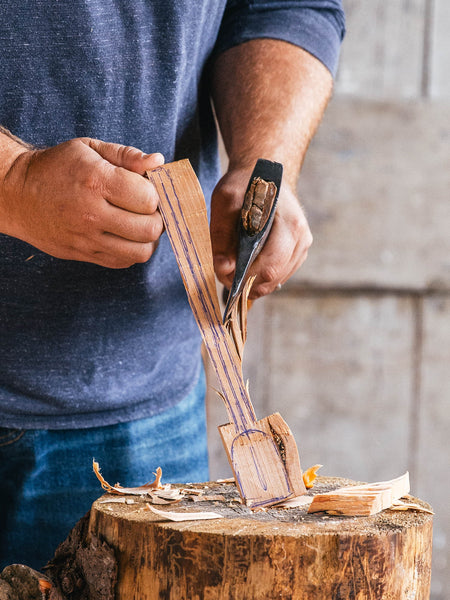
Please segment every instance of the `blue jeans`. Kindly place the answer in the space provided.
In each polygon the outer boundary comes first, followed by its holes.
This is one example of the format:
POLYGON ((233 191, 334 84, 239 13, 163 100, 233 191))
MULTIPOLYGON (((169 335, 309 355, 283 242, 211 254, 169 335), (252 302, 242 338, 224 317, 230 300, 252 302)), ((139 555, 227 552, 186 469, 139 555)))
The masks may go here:
POLYGON ((117 482, 124 486, 137 486, 154 479, 153 473, 159 465, 162 469, 163 482, 208 481, 208 467, 204 397, 205 393, 204 374, 190 394, 176 406, 152 418, 109 426, 77 430, 23 430, 0 428, 0 571, 8 564, 21 563, 40 570, 53 555, 57 545, 63 541, 76 522, 89 510, 91 505, 103 492, 92 470, 92 458, 98 461, 105 479, 113 485, 117 482))

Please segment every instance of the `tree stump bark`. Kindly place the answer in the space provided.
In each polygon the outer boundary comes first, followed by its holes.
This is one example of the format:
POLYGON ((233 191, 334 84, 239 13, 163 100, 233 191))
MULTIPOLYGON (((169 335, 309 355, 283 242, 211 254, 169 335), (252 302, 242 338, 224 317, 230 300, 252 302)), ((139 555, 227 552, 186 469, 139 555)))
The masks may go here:
MULTIPOLYGON (((107 494, 92 505, 88 534, 99 538, 114 549, 118 565, 116 600, 268 600, 274 599, 317 600, 429 600, 431 567, 432 515, 415 511, 403 512, 388 510, 370 517, 337 517, 306 513, 306 508, 283 509, 271 508, 263 512, 254 512, 238 503, 238 492, 233 484, 208 483, 190 486, 202 489, 206 496, 224 497, 225 501, 192 502, 186 499, 174 506, 157 508, 173 511, 215 511, 224 516, 221 520, 174 522, 164 520, 148 511, 145 499, 133 498, 133 505, 108 502, 115 497, 107 494)), ((344 479, 320 477, 310 494, 327 491, 353 483, 344 479)), ((430 507, 415 498, 417 503, 430 507)))

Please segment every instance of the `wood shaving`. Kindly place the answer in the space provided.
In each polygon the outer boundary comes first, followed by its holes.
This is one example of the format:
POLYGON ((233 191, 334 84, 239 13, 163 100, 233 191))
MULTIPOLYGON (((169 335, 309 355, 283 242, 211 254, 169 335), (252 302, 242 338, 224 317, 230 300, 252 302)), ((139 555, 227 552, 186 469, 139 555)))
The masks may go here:
POLYGON ((103 500, 99 500, 99 504, 112 503, 133 504, 134 504, 134 500, 129 498, 121 497, 119 498, 112 498, 103 500))
POLYGON ((425 513, 429 514, 434 515, 434 511, 418 504, 412 502, 400 500, 399 501, 395 501, 391 507, 391 510, 403 511, 410 510, 414 510, 425 513))
POLYGON ((147 503, 147 507, 150 511, 158 516, 170 521, 179 522, 188 521, 205 520, 223 518, 220 514, 212 512, 174 512, 162 511, 155 508, 147 503))
POLYGON ((174 504, 179 502, 185 497, 182 493, 175 496, 169 497, 165 497, 161 495, 157 492, 153 493, 151 492, 147 492, 150 497, 150 502, 153 504, 163 505, 174 504))
POLYGON ((152 496, 156 495, 160 498, 170 501, 177 501, 183 498, 185 494, 179 489, 173 488, 169 485, 161 489, 149 492, 152 496))
POLYGON ((203 494, 203 490, 197 489, 182 489, 181 492, 186 495, 191 496, 198 496, 203 494))
POLYGON ((100 472, 100 467, 98 462, 93 459, 93 469, 95 474, 100 482, 103 489, 108 492, 113 494, 128 495, 143 495, 150 492, 148 491, 166 489, 161 485, 162 469, 159 467, 157 468, 154 481, 138 487, 123 487, 118 484, 111 486, 103 477, 100 472))
POLYGON ((208 501, 215 502, 213 501, 221 502, 225 502, 228 500, 222 495, 212 495, 208 496, 207 495, 203 496, 196 496, 191 498, 193 502, 203 502, 208 501))
POLYGON ((308 496, 297 496, 299 497, 292 498, 284 501, 277 505, 273 508, 281 508, 285 509, 292 508, 298 508, 309 507, 314 497, 308 496))
POLYGON ((240 294, 233 305, 230 316, 225 325, 235 346, 241 362, 243 358, 244 347, 247 336, 247 314, 249 306, 251 302, 248 297, 256 276, 252 276, 246 281, 240 294))
POLYGON ((44 598, 47 598, 51 589, 52 589, 52 583, 49 581, 45 579, 40 578, 38 581, 39 589, 44 598))
POLYGON ((302 476, 305 486, 307 489, 311 489, 313 487, 313 483, 317 476, 317 471, 324 465, 318 464, 317 464, 313 466, 304 471, 302 476))

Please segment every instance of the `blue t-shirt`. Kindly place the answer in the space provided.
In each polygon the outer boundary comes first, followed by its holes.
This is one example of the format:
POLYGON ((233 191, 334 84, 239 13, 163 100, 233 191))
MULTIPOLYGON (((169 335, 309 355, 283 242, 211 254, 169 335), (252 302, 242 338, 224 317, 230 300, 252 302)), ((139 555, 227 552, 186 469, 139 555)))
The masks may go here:
MULTIPOLYGON (((57 0, 4 0, 0 8, 0 123, 24 140, 38 146, 50 146, 81 135, 138 147, 146 152, 161 152, 168 161, 189 157, 200 180, 207 200, 219 175, 215 132, 205 70, 212 57, 245 40, 263 37, 286 40, 304 48, 321 60, 334 74, 344 27, 341 0, 254 1, 224 0, 57 0)), ((200 368, 200 338, 166 234, 149 262, 116 271, 91 264, 54 258, 14 238, 0 234, 0 426, 26 428, 77 428, 111 424, 151 416, 179 402, 194 384, 200 368)))

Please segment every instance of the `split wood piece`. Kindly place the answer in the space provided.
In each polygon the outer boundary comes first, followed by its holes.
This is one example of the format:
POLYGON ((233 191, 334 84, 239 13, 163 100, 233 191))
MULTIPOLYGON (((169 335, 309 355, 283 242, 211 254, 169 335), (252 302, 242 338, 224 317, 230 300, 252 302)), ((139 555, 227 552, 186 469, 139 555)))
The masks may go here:
POLYGON ((252 286, 256 276, 252 276, 247 280, 238 299, 234 304, 231 313, 231 318, 224 324, 233 341, 240 360, 242 363, 245 343, 247 336, 247 316, 249 305, 248 297, 252 286))
POLYGON ((147 173, 148 178, 156 187, 160 200, 159 208, 185 285, 189 301, 220 384, 222 396, 231 422, 219 428, 240 493, 247 505, 255 507, 271 504, 305 493, 297 447, 291 431, 280 415, 275 414, 258 421, 242 376, 242 364, 233 342, 222 323, 219 301, 217 296, 206 206, 200 185, 188 159, 165 165, 147 173))
MULTIPOLYGON (((218 512, 223 519, 177 523, 167 521, 147 511, 144 500, 137 499, 138 504, 109 506, 98 501, 91 507, 89 535, 102 540, 114 550, 118 565, 118 578, 115 590, 115 600, 178 600, 182 599, 209 600, 328 600, 332 599, 375 600, 399 599, 429 600, 432 540, 432 516, 426 513, 385 511, 370 517, 332 517, 320 514, 308 514, 305 507, 284 510, 273 506, 258 513, 235 501, 239 496, 234 484, 197 484, 208 496, 225 495, 226 502, 202 502, 202 510, 218 512)), ((320 493, 351 484, 350 480, 318 477, 314 489, 320 493)), ((185 499, 173 511, 192 510, 197 506, 185 499)), ((414 499, 417 504, 428 506, 420 500, 414 499)))
POLYGON ((323 494, 315 494, 308 510, 309 513, 322 512, 335 515, 356 516, 363 516, 374 515, 392 506, 395 501, 408 494, 410 490, 409 473, 407 472, 403 475, 395 479, 388 481, 345 487, 323 494))

